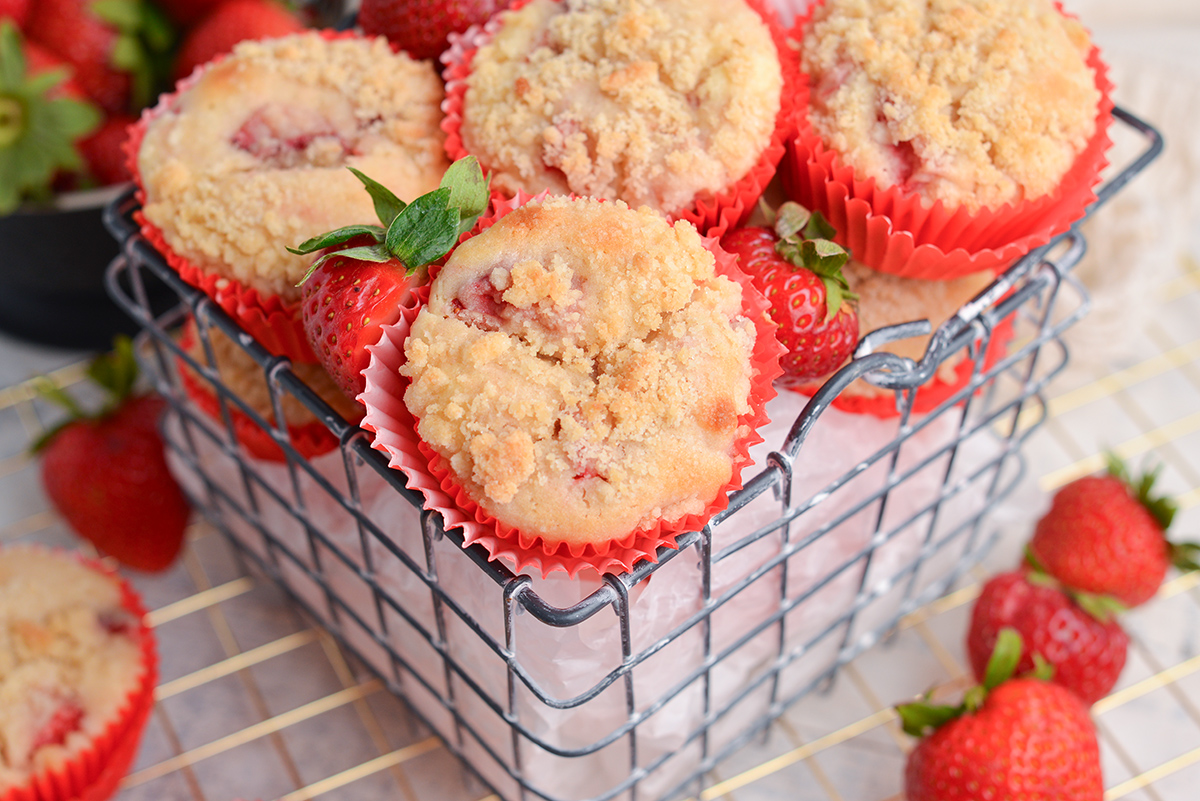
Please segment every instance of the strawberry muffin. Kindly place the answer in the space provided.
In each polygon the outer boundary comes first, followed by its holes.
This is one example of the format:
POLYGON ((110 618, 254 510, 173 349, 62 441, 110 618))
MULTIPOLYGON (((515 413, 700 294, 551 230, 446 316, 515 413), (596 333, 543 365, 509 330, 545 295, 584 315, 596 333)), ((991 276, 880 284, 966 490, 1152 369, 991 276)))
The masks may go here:
POLYGON ((771 142, 781 113, 784 71, 780 58, 794 59, 792 52, 780 52, 766 19, 743 0, 536 0, 500 14, 492 25, 495 34, 472 55, 465 81, 460 130, 462 148, 493 173, 494 186, 512 196, 518 189, 624 200, 634 208, 645 205, 673 217, 700 198, 710 198, 749 174, 771 142))
POLYGON ((278 296, 290 304, 300 301, 299 283, 312 259, 287 252, 287 247, 330 229, 375 220, 372 203, 348 165, 374 176, 407 201, 437 187, 446 165, 440 128, 442 87, 432 65, 393 51, 385 39, 310 32, 270 40, 241 42, 228 57, 212 62, 145 116, 135 136, 136 173, 144 195, 143 212, 153 241, 165 248, 174 267, 185 265, 217 280, 214 292, 233 280, 267 297, 278 296))
POLYGON ((670 224, 648 207, 633 211, 621 202, 554 198, 523 205, 459 247, 432 282, 428 304, 419 313, 403 348, 408 359, 400 371, 412 380, 403 400, 418 421, 417 432, 469 498, 498 523, 553 550, 563 544, 575 552, 589 545, 603 552, 611 542, 705 513, 738 475, 752 411, 752 383, 761 380, 755 356, 757 325, 743 310, 743 285, 718 271, 716 258, 689 222, 670 224))
POLYGON ((69 555, 22 547, 0 550, 0 795, 26 786, 35 788, 21 798, 50 799, 44 788, 55 786, 63 799, 79 797, 86 789, 96 799, 107 797, 128 765, 150 705, 154 679, 153 646, 131 592, 114 577, 69 555), (111 783, 106 792, 97 792, 106 781, 111 783))

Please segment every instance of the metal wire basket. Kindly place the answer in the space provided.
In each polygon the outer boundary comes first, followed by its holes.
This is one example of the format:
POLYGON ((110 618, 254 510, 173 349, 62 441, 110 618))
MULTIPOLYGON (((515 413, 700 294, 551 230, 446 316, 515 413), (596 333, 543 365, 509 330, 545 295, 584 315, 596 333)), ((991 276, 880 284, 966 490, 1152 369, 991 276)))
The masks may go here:
MULTIPOLYGON (((142 365, 171 407, 164 433, 172 459, 197 508, 234 543, 249 563, 279 582, 300 605, 375 671, 503 798, 659 800, 695 789, 701 775, 760 732, 790 704, 831 678, 838 667, 882 638, 902 616, 942 594, 993 543, 987 515, 1022 479, 1021 446, 1046 415, 1043 388, 1067 361, 1061 334, 1086 313, 1088 300, 1069 272, 1085 251, 1084 239, 1074 229, 1015 264, 934 333, 924 358, 916 362, 873 350, 886 341, 929 331, 917 323, 867 335, 855 359, 831 378, 799 411, 766 431, 754 474, 710 523, 626 574, 572 580, 515 575, 426 511, 362 430, 341 418, 296 376, 287 360, 270 355, 202 293, 184 283, 138 233, 132 192, 113 202, 105 220, 123 247, 107 274, 110 294, 142 327, 142 365), (229 336, 261 367, 277 421, 289 395, 317 416, 341 444, 332 454, 304 459, 284 426, 268 422, 219 379, 210 334, 214 328, 229 336), (858 378, 895 392, 897 417, 865 420, 829 408, 833 399, 858 378), (927 414, 912 413, 922 385, 948 360, 965 354, 974 364, 967 384, 927 414), (270 434, 286 456, 282 464, 255 459, 238 444, 233 414, 244 414, 270 434), (198 409, 181 386, 180 363, 202 377, 219 401, 216 418, 198 409), (188 313, 195 319, 206 364, 192 358, 171 333, 188 313), (1011 320, 1015 336, 1006 355, 987 366, 983 357, 997 327, 1011 320), (163 282, 181 299, 173 312, 155 317, 146 287, 163 282)), ((1090 214, 1157 156, 1163 144, 1155 129, 1118 108, 1116 120, 1145 139, 1145 148, 1101 187, 1090 214)))

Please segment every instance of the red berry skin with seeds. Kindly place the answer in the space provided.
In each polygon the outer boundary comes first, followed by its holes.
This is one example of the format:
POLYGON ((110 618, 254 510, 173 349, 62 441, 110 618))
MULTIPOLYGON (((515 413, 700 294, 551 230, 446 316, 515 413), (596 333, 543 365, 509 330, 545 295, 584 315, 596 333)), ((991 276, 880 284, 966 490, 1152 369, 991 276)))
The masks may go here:
POLYGON ((300 18, 273 0, 225 0, 191 29, 181 42, 172 74, 176 80, 189 76, 197 67, 231 51, 236 44, 244 40, 254 40, 280 37, 305 30, 300 18))
POLYGON ((738 255, 740 265, 771 304, 768 312, 777 326, 777 339, 789 350, 781 361, 785 373, 777 382, 784 386, 800 386, 834 372, 850 358, 858 342, 859 328, 857 314, 849 303, 844 303, 832 320, 826 321, 826 291, 822 279, 811 271, 795 266, 779 256, 775 251, 776 235, 768 228, 748 227, 735 230, 722 239, 721 246, 727 251, 738 255))
POLYGON ((1103 791, 1098 742, 1086 708, 1072 693, 1057 685, 1034 679, 1012 679, 993 689, 979 709, 948 722, 920 741, 909 755, 905 772, 906 801, 1102 801, 1103 791))
POLYGON ((424 280, 425 270, 410 276, 400 262, 395 260, 383 263, 367 262, 341 256, 334 256, 318 267, 303 285, 301 307, 303 328, 311 348, 340 389, 351 398, 355 398, 366 388, 362 373, 371 356, 365 348, 380 341, 383 326, 397 323, 404 307, 412 307, 416 302, 412 289, 424 280))
POLYGON ((130 567, 150 572, 168 568, 179 552, 190 513, 189 502, 168 469, 157 424, 165 402, 156 396, 139 396, 126 401, 112 413, 98 420, 76 420, 57 433, 43 449, 41 472, 45 491, 54 506, 77 533, 91 541, 98 549, 130 567))
POLYGON ((507 0, 362 0, 357 19, 360 27, 366 35, 385 35, 392 43, 416 59, 433 59, 440 55, 448 45, 447 38, 450 33, 464 31, 471 25, 484 23, 496 12, 508 6, 507 0))
POLYGON ((1111 595, 1129 607, 1140 605, 1155 595, 1166 574, 1170 559, 1169 546, 1159 522, 1120 479, 1110 475, 1085 477, 1065 486, 1054 497, 1050 509, 1037 525, 1028 549, 1046 571, 1073 589, 1101 595, 1111 595))
POLYGON ((1015 571, 995 576, 985 584, 974 607, 966 642, 971 665, 977 680, 982 681, 1001 629, 1008 627, 1015 628, 1025 641, 1022 656, 1016 670, 1017 675, 1031 672, 1035 666, 1033 654, 1038 653, 1055 668, 1052 681, 1070 690, 1089 707, 1109 692, 1117 681, 1126 661, 1128 637, 1114 617, 1104 624, 1086 612, 1059 588, 1030 581, 1026 571, 1015 571))
POLYGON ((116 29, 90 11, 90 0, 38 0, 32 4, 26 28, 28 36, 75 67, 74 79, 89 97, 109 113, 120 113, 129 111, 132 82, 129 74, 111 66, 113 48, 119 37, 116 29))

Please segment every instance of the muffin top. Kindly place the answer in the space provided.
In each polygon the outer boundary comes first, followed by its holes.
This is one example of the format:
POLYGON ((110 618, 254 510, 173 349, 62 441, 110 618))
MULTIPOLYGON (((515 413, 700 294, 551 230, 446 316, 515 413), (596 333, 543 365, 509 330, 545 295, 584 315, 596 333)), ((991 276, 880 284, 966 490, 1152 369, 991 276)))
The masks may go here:
POLYGON ((922 198, 929 207, 940 200, 949 208, 964 207, 972 211, 1038 198, 1052 192, 1094 133, 1100 95, 1086 58, 1092 45, 1081 24, 1057 11, 1050 0, 828 0, 816 10, 803 38, 800 64, 811 80, 810 121, 825 143, 840 154, 859 179, 874 178, 878 186, 897 186, 922 198))
POLYGON ((102 732, 145 674, 138 632, 139 621, 121 605, 121 591, 116 579, 84 565, 69 555, 18 547, 0 550, 0 790, 25 783, 34 772, 59 764, 102 732))
POLYGON ((651 209, 630 210, 624 203, 555 198, 522 206, 458 248, 433 282, 429 303, 420 311, 405 345, 407 364, 400 370, 413 380, 404 397, 422 439, 443 457, 469 496, 498 520, 551 544, 602 543, 704 510, 731 478, 741 415, 748 412, 755 325, 741 313, 741 286, 715 272, 715 259, 689 222, 670 224, 651 209))
POLYGON ((534 0, 519 10, 506 12, 493 40, 475 53, 467 83, 461 131, 464 147, 494 173, 494 186, 514 194, 518 187, 532 194, 543 190, 627 201, 633 207, 646 205, 670 215, 690 205, 697 195, 716 193, 743 177, 758 160, 774 132, 783 76, 774 43, 764 20, 741 0, 534 0))
POLYGON ((150 121, 137 158, 147 219, 161 230, 169 246, 192 264, 294 302, 301 294, 296 287, 312 258, 288 253, 285 248, 344 225, 376 221, 371 199, 347 167, 354 166, 389 187, 404 201, 436 188, 447 165, 440 131, 442 87, 432 65, 392 51, 384 38, 330 38, 311 32, 270 40, 240 43, 231 55, 208 68, 150 121))

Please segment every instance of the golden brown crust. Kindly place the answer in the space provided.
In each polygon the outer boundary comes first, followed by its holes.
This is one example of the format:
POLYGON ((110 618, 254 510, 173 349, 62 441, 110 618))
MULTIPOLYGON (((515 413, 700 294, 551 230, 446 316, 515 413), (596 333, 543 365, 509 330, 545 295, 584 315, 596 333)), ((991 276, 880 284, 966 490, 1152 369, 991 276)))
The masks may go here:
POLYGON ((408 362, 401 371, 413 379, 404 401, 418 419, 420 437, 443 456, 470 496, 499 520, 552 543, 601 543, 705 509, 731 477, 739 415, 748 412, 754 325, 741 314, 741 287, 714 272, 714 259, 689 223, 670 225, 651 209, 630 210, 622 203, 554 198, 513 211, 485 232, 460 246, 434 281, 429 304, 420 312, 405 347, 408 362))
POLYGON ((384 39, 326 39, 312 32, 263 42, 245 42, 178 96, 171 109, 151 120, 137 159, 146 199, 144 214, 162 231, 170 247, 197 267, 237 280, 270 295, 299 299, 298 283, 312 258, 289 254, 285 248, 344 225, 377 221, 370 198, 346 166, 354 166, 408 200, 436 188, 447 165, 440 131, 442 87, 431 65, 392 52, 384 39))
POLYGON ((1084 62, 1091 46, 1083 26, 1058 12, 1049 0, 829 0, 815 12, 803 40, 800 60, 812 83, 809 117, 817 133, 853 167, 857 177, 915 192, 930 204, 941 199, 948 207, 992 208, 1050 194, 1094 133, 1099 97, 1093 72, 1084 62))
POLYGON ((506 13, 494 40, 475 53, 468 78, 461 131, 465 148, 495 173, 495 185, 512 193, 519 189, 618 199, 672 213, 690 205, 697 194, 718 192, 747 174, 771 139, 780 102, 782 72, 771 34, 760 16, 739 0, 535 0, 518 11, 506 13))

